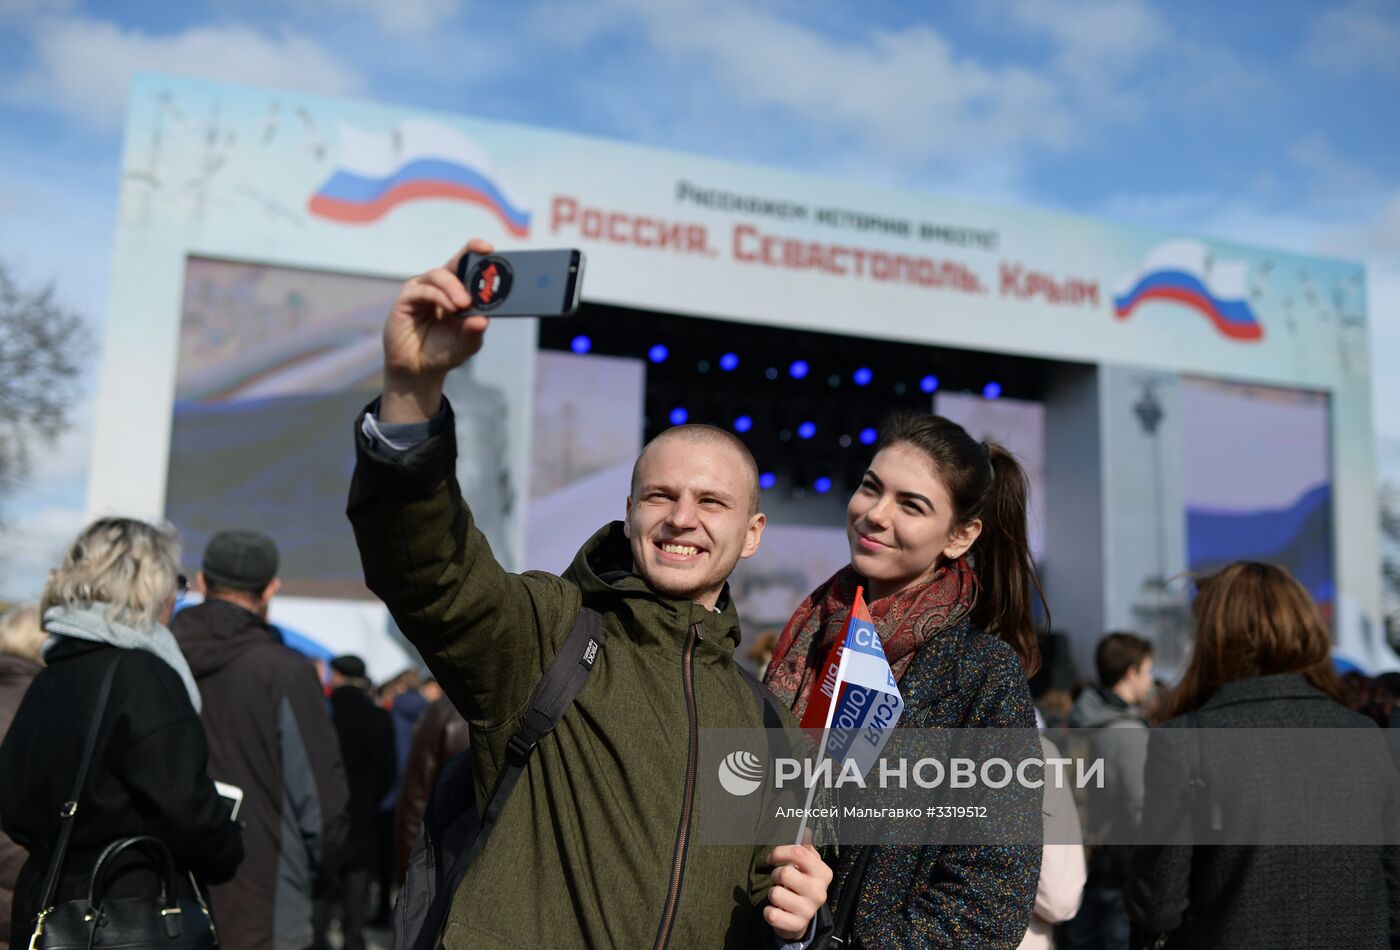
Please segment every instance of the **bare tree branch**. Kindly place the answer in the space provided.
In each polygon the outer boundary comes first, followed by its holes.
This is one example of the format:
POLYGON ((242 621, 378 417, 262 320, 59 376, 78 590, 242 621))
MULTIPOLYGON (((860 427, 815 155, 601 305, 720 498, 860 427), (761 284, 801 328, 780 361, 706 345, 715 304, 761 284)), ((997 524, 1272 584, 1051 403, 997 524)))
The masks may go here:
POLYGON ((77 396, 80 371, 94 349, 81 316, 57 303, 52 283, 36 291, 16 286, 6 266, 0 262, 0 499, 14 491, 29 473, 36 443, 49 445, 71 425, 73 405, 77 396))

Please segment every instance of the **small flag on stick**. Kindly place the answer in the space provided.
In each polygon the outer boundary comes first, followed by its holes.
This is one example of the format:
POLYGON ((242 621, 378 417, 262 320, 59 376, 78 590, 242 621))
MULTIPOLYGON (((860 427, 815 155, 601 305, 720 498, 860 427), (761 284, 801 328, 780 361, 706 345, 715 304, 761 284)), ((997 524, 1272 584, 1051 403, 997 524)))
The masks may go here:
MULTIPOLYGON (((835 771, 845 768, 848 761, 853 762, 863 777, 873 767, 902 713, 904 704, 875 626, 863 598, 863 588, 858 587, 844 634, 830 653, 801 722, 803 728, 822 727, 824 731, 817 767, 829 756, 835 771)), ((796 841, 801 843, 816 786, 815 781, 809 789, 808 800, 796 841)))

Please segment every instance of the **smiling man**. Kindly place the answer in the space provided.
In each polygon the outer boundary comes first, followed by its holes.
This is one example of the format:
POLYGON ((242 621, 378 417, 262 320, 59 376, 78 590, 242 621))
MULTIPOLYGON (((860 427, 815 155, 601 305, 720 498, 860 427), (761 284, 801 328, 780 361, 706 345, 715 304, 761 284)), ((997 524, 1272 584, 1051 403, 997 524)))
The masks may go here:
MULTIPOLYGON (((463 876, 439 941, 447 947, 776 947, 808 943, 832 873, 809 846, 706 847, 690 840, 702 805, 694 791, 699 728, 763 728, 763 717, 733 655, 741 633, 725 582, 739 560, 757 551, 764 527, 755 462, 738 438, 709 426, 684 426, 666 431, 644 449, 635 466, 625 521, 605 525, 584 545, 563 577, 537 572, 510 574, 497 563, 455 484, 452 409, 441 396, 445 375, 480 349, 488 320, 455 316, 472 302, 455 273, 455 260, 405 283, 385 325, 385 391, 357 425, 358 459, 349 508, 368 584, 385 602, 472 728, 477 803, 485 801, 533 689, 585 606, 602 614, 605 644, 582 690, 555 729, 538 744, 487 845, 463 876)), ((465 249, 489 254, 490 245, 475 241, 465 249)))
POLYGON ((725 583, 739 559, 751 556, 758 548, 766 518, 759 510, 760 498, 757 466, 746 445, 724 429, 702 425, 684 425, 663 431, 645 447, 634 466, 623 531, 629 541, 636 571, 660 594, 694 601, 714 610, 725 583))

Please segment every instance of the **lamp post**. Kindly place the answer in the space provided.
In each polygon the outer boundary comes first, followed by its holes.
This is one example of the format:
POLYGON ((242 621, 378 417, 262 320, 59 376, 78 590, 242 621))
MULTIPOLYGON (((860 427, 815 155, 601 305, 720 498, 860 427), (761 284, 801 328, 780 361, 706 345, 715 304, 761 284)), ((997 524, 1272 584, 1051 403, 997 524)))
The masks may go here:
POLYGON ((1154 529, 1156 537, 1156 576, 1148 581, 1157 591, 1155 614, 1156 638, 1160 650, 1166 647, 1169 633, 1166 600, 1166 552, 1164 496, 1162 473, 1162 451, 1158 431, 1165 414, 1162 404, 1156 393, 1156 381, 1149 380, 1143 383, 1142 392, 1132 407, 1134 415, 1146 436, 1151 440, 1153 449, 1152 479, 1154 502, 1154 529))

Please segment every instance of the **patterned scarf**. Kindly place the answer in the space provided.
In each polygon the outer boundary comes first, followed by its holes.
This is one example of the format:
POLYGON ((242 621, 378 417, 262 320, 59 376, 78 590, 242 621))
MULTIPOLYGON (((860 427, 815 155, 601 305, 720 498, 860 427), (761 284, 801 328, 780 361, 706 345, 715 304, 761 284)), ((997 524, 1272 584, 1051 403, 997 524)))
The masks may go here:
MULTIPOLYGON (((788 705, 799 719, 804 714, 813 685, 834 642, 841 635, 849 617, 857 586, 865 583, 849 564, 811 593, 794 612, 777 643, 764 682, 779 699, 788 705)), ((976 578, 965 557, 940 567, 929 581, 868 604, 896 680, 900 679, 912 662, 918 648, 944 630, 953 627, 972 611, 977 595, 976 578)))

